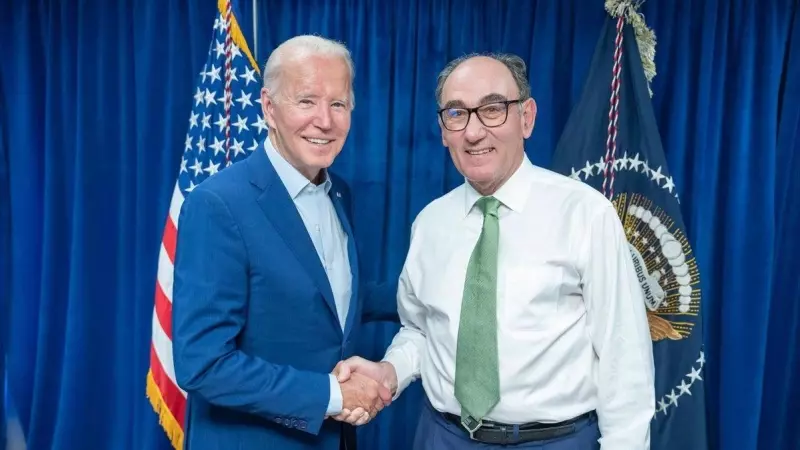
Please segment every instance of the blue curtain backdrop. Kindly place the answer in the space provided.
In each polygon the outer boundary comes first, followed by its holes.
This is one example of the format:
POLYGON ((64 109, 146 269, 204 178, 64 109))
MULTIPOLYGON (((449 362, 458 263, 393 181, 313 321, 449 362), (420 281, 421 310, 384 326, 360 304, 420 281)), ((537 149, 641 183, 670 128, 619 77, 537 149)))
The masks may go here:
MULTIPOLYGON (((157 254, 163 223, 183 146, 195 77, 202 67, 216 10, 214 2, 147 0, 112 2, 86 0, 79 7, 41 0, 8 4, 0 18, 0 33, 6 48, 0 78, 0 220, 10 217, 10 264, 0 264, 0 293, 4 293, 3 266, 10 270, 9 387, 32 449, 120 449, 169 448, 144 395, 157 254)), ((713 449, 797 449, 800 417, 800 283, 797 279, 800 219, 800 10, 797 0, 658 1, 644 3, 645 18, 658 37, 653 102, 667 157, 682 200, 684 218, 703 277, 710 435, 713 449)), ((605 15, 601 1, 318 1, 259 0, 256 12, 249 0, 238 5, 245 34, 251 44, 257 38, 257 59, 262 65, 271 49, 293 34, 315 32, 346 41, 353 51, 357 68, 357 102, 350 139, 335 167, 350 182, 358 208, 355 219, 373 280, 397 276, 405 255, 411 220, 426 203, 461 182, 440 142, 433 95, 436 74, 447 61, 468 51, 509 50, 527 59, 539 114, 527 151, 535 163, 547 167, 567 117, 580 92, 605 15), (258 35, 253 37, 252 15, 258 15, 258 35)), ((359 430, 363 449, 406 450, 413 435, 421 392, 419 382, 377 420, 359 430)), ((379 358, 397 328, 392 324, 373 324, 361 344, 366 357, 379 358)))
MULTIPOLYGON (((3 94, 2 88, 0 88, 0 447, 6 442, 7 415, 6 396, 6 348, 7 344, 11 293, 10 288, 11 255, 10 238, 10 208, 1 205, 10 205, 8 162, 7 137, 7 107, 3 94)), ((5 36, 0 35, 0 40, 5 36)))
POLYGON ((93 0, 80 2, 20 1, 5 5, 0 21, 5 51, 0 66, 0 84, 9 112, 1 128, 7 131, 11 201, 10 206, 12 238, 9 391, 27 434, 29 450, 147 449, 169 447, 144 394, 147 369, 157 253, 166 210, 177 170, 192 100, 190 91, 207 52, 216 3, 163 0, 113 2, 93 0))

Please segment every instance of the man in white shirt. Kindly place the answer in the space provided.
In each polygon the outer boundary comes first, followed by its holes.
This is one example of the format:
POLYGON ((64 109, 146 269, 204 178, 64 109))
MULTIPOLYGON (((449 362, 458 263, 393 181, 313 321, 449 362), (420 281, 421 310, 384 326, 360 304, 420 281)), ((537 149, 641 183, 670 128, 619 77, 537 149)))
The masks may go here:
MULTIPOLYGON (((442 140, 467 182, 424 207, 412 226, 410 249, 399 283, 398 306, 402 327, 379 364, 355 357, 337 365, 340 381, 357 371, 383 382, 397 397, 413 381, 420 377, 428 400, 421 415, 414 444, 414 450, 481 449, 516 443, 514 448, 636 450, 649 449, 650 422, 655 410, 653 354, 642 293, 636 278, 626 238, 613 205, 590 186, 532 165, 524 153, 524 142, 532 133, 536 112, 522 59, 512 55, 469 56, 452 62, 440 73, 437 94, 442 140)), ((359 409, 342 413, 362 417, 359 409)))

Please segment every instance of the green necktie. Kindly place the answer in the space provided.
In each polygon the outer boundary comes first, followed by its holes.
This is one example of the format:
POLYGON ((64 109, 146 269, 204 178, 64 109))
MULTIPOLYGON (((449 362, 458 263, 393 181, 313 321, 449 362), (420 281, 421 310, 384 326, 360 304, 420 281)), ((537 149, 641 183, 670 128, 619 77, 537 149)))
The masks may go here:
POLYGON ((461 420, 469 429, 477 428, 481 421, 500 399, 499 386, 496 297, 497 285, 497 267, 499 236, 498 210, 500 203, 495 197, 484 197, 475 202, 484 215, 482 231, 470 259, 467 271, 462 302, 457 347, 455 383, 455 396, 462 408, 461 420))

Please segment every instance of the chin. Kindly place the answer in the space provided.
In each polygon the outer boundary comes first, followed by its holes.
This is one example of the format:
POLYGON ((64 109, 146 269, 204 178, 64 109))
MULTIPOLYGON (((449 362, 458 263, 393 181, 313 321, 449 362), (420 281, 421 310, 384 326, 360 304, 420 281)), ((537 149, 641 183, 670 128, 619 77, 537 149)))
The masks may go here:
POLYGON ((315 155, 305 159, 306 165, 318 169, 326 169, 330 167, 335 159, 333 155, 326 155, 322 156, 318 155, 315 155))
POLYGON ((484 184, 492 182, 496 176, 493 169, 489 167, 473 167, 465 169, 465 177, 473 183, 484 184))

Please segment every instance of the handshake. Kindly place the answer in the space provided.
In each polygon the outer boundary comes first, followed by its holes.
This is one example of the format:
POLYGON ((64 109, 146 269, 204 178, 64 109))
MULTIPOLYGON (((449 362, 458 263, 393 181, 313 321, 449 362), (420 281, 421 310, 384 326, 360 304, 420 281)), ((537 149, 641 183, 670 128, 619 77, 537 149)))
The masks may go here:
POLYGON ((354 356, 337 364, 332 373, 338 380, 342 393, 342 412, 332 417, 336 420, 358 426, 366 424, 376 416, 379 411, 390 404, 397 389, 397 378, 395 368, 389 362, 372 362, 360 357, 354 356))

